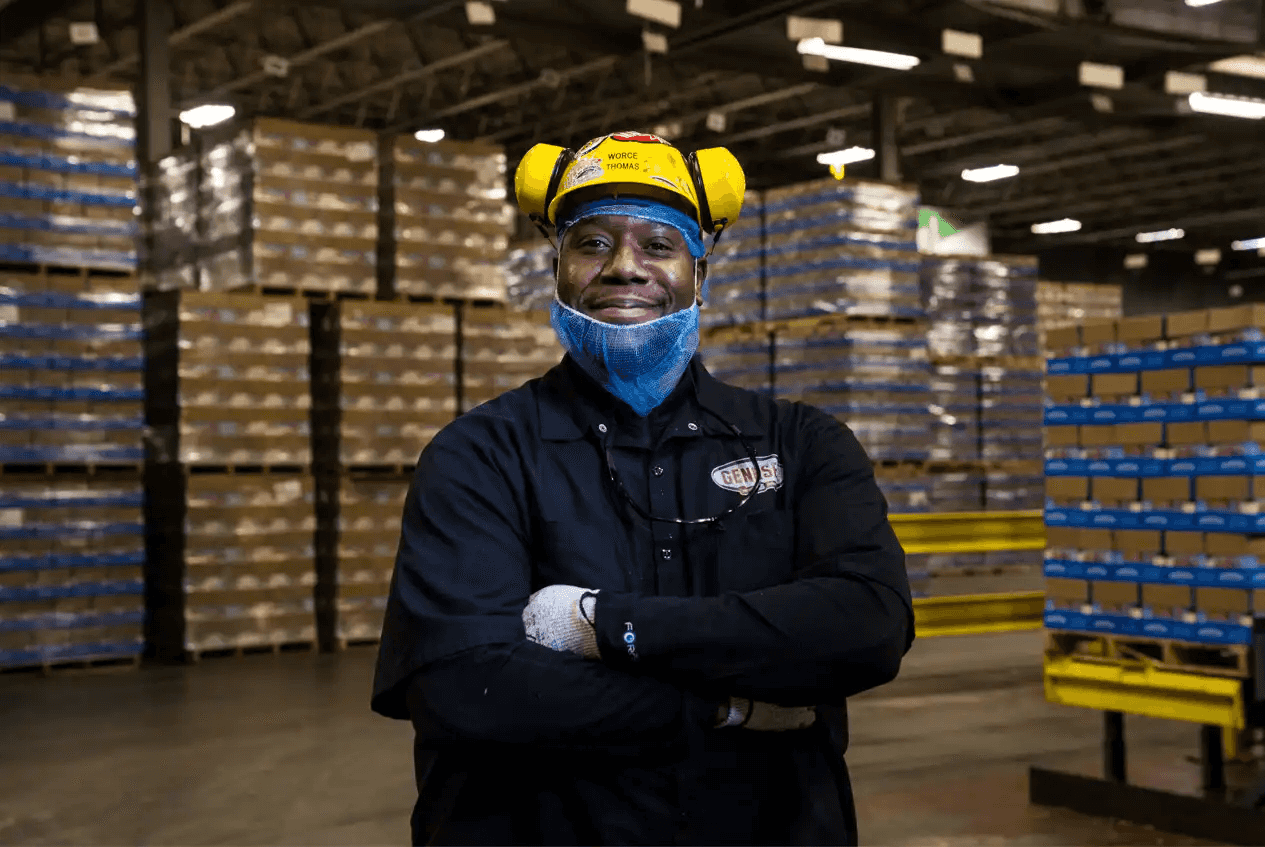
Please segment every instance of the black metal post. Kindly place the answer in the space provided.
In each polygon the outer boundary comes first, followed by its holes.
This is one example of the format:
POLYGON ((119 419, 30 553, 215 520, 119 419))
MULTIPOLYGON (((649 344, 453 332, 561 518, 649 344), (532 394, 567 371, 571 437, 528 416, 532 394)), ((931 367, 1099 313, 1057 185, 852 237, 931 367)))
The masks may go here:
POLYGON ((1124 717, 1122 712, 1108 711, 1104 713, 1104 736, 1103 743, 1104 765, 1104 778, 1112 782, 1122 784, 1127 782, 1126 753, 1124 730, 1124 717))
POLYGON ((893 95, 879 94, 874 98, 872 114, 874 146, 879 174, 879 179, 885 182, 896 183, 901 181, 901 164, 897 138, 898 120, 898 103, 893 95))
POLYGON ((1201 785, 1204 791, 1210 794, 1224 794, 1226 790, 1226 782, 1222 727, 1206 725, 1201 727, 1200 734, 1201 766, 1201 785))

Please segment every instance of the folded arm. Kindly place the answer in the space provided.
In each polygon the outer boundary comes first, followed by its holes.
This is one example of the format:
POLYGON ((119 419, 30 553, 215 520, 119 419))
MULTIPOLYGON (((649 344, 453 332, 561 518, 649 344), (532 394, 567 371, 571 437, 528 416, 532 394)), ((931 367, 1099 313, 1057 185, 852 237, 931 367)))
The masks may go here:
POLYGON ((599 645, 605 665, 684 685, 686 681, 738 695, 788 705, 831 704, 894 679, 913 638, 912 604, 902 549, 888 521, 886 501, 877 486, 870 461, 850 431, 822 413, 801 406, 806 418, 800 430, 801 455, 796 459, 803 481, 792 494, 796 528, 796 567, 793 579, 785 584, 749 592, 710 597, 642 597, 626 593, 603 592, 598 596, 596 617, 599 645), (630 629, 635 633, 636 657, 625 649, 623 639, 630 629))

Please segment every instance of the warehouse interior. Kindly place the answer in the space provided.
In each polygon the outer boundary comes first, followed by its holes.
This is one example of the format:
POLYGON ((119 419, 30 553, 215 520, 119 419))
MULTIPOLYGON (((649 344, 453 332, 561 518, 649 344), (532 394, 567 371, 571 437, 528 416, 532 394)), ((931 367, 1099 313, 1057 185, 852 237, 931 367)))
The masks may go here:
POLYGON ((846 423, 867 450, 906 554, 919 635, 896 681, 852 700, 849 756, 863 844, 1265 844, 1265 607, 1265 525, 1254 477, 1265 468, 1265 3, 1255 0, 147 0, 0 0, 0 721, 0 842, 10 844, 403 844, 414 798, 411 727, 370 713, 370 687, 409 482, 420 451, 451 420, 555 366, 563 352, 549 321, 555 249, 514 205, 513 172, 534 143, 571 147, 619 130, 653 134, 685 150, 728 147, 748 175, 743 210, 712 251, 699 349, 709 371, 729 384, 817 407, 846 423))

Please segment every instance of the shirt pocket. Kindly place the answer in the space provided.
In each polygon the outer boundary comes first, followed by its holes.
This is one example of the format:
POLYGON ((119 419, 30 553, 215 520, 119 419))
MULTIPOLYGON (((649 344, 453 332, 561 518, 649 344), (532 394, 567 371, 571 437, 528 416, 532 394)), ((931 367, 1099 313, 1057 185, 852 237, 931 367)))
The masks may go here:
POLYGON ((725 523, 725 529, 719 533, 718 556, 716 564, 716 585, 720 593, 750 591, 785 583, 791 579, 795 568, 795 524, 793 511, 782 509, 769 509, 745 514, 739 512, 725 523))
POLYGON ((631 574, 623 570, 630 562, 625 538, 619 526, 613 521, 601 526, 579 517, 564 521, 542 521, 539 552, 533 567, 532 590, 559 584, 617 591, 631 590, 631 574))

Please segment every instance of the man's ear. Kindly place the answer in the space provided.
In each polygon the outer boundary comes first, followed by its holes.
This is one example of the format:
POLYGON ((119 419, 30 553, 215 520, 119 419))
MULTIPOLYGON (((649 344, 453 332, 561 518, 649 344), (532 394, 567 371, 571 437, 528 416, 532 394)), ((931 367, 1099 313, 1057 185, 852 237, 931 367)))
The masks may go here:
POLYGON ((696 300, 698 305, 703 305, 703 297, 702 293, 708 270, 708 263, 706 258, 697 259, 697 281, 696 300))

